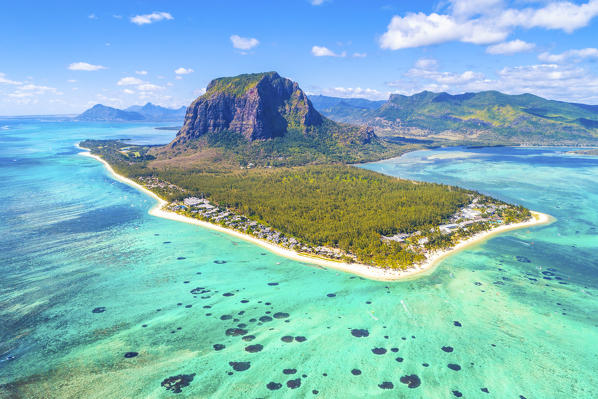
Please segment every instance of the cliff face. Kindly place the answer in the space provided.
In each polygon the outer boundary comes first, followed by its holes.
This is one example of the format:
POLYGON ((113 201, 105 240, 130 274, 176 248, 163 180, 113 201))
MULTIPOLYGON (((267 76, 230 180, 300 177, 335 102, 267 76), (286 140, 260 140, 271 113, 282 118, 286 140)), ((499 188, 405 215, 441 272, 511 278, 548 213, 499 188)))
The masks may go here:
POLYGON ((323 118, 313 107, 309 99, 296 83, 281 77, 275 72, 240 75, 235 77, 215 79, 208 86, 205 94, 195 100, 187 109, 184 125, 171 145, 174 146, 198 138, 207 133, 229 131, 242 134, 248 141, 263 140, 283 136, 289 128, 299 128, 304 130, 309 127, 322 125, 323 118))

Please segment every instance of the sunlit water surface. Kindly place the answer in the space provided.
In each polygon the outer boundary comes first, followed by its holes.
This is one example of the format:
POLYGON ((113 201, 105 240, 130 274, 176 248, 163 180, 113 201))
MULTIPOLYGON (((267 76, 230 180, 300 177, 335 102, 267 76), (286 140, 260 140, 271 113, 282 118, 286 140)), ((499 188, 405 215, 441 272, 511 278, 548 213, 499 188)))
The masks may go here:
POLYGON ((48 398, 169 397, 227 398, 288 397, 361 398, 366 397, 453 398, 598 398, 598 158, 566 154, 564 149, 518 149, 506 148, 421 151, 363 167, 396 176, 459 185, 553 215, 559 220, 551 225, 507 233, 449 258, 429 275, 416 280, 397 283, 376 282, 288 260, 228 235, 147 215, 155 200, 113 180, 99 162, 79 155, 74 143, 86 138, 132 138, 135 142, 162 143, 169 141, 175 132, 155 130, 153 125, 92 124, 3 119, 0 128, 0 397, 48 398), (367 330, 367 336, 356 337, 358 330, 367 330))

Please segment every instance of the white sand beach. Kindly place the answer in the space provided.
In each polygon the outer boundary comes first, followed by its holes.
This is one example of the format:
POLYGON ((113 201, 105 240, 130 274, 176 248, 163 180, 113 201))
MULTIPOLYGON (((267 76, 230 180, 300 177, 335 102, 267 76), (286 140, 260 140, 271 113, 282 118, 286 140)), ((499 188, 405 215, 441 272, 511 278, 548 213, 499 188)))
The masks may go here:
POLYGON ((146 188, 130 179, 116 173, 108 163, 98 156, 92 154, 86 149, 77 145, 77 147, 86 151, 79 154, 91 157, 104 164, 107 169, 115 179, 136 188, 157 200, 158 204, 150 209, 149 214, 167 219, 192 224, 224 233, 253 243, 281 256, 297 261, 312 264, 353 274, 369 279, 381 281, 397 281, 417 277, 433 270, 443 259, 464 249, 481 243, 493 236, 509 231, 551 223, 556 219, 544 213, 532 211, 532 218, 525 222, 499 226, 491 230, 479 233, 461 242, 451 249, 434 253, 422 263, 405 270, 386 269, 357 263, 346 263, 339 261, 331 260, 297 252, 231 229, 197 219, 184 216, 162 208, 169 203, 146 188))

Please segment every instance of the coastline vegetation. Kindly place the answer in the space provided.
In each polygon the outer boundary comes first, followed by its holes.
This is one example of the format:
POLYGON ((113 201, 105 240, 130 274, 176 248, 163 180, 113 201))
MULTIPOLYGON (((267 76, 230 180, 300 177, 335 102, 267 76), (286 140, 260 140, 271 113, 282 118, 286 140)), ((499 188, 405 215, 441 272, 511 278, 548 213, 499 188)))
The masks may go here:
MULTIPOLYGON (((460 240, 493 227, 497 223, 509 223, 527 220, 531 214, 524 207, 516 207, 472 191, 446 185, 408 181, 343 164, 282 167, 245 167, 241 169, 204 169, 162 168, 153 166, 152 147, 128 145, 119 141, 96 141, 88 140, 80 144, 108 162, 117 172, 142 184, 173 204, 173 209, 187 216, 200 218, 215 223, 224 223, 227 219, 207 217, 182 205, 183 199, 191 197, 206 199, 217 208, 220 213, 247 219, 299 242, 302 248, 330 248, 342 251, 342 260, 353 261, 383 267, 403 269, 423 261, 429 252, 452 247, 460 240), (479 209, 478 222, 467 224, 454 229, 441 231, 438 227, 457 221, 457 214, 467 207, 479 209), (397 235, 403 235, 405 239, 386 239, 397 235), (493 215, 485 214, 490 208, 493 215), (148 185, 149 181, 159 183, 148 185)), ((258 234, 250 229, 243 232, 258 234)))

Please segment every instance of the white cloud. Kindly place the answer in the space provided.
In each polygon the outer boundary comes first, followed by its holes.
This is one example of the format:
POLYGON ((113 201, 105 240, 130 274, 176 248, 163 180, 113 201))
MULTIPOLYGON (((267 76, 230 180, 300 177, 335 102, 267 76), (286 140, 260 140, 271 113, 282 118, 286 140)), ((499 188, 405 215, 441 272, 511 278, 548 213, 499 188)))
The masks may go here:
POLYGON ((258 45, 259 45, 259 41, 255 38, 247 38, 236 35, 231 35, 230 38, 234 48, 242 50, 250 50, 258 45))
POLYGON ((334 57, 344 57, 346 56, 346 52, 345 52, 338 54, 334 52, 326 47, 322 46, 313 46, 311 50, 312 55, 319 57, 327 56, 334 57))
POLYGON ((89 15, 88 18, 94 20, 98 19, 98 17, 93 13, 89 15))
POLYGON ((149 92, 158 90, 162 90, 165 89, 161 86, 156 85, 151 83, 144 83, 137 86, 138 91, 149 92))
POLYGON ((180 76, 176 76, 175 79, 178 80, 182 80, 183 78, 183 77, 179 75, 180 76))
POLYGON ((327 1, 328 0, 309 0, 312 5, 317 6, 321 5, 327 1))
POLYGON ((117 85, 121 86, 134 85, 139 85, 145 83, 145 82, 140 79, 133 77, 127 77, 120 79, 117 83, 117 85))
POLYGON ((99 65, 95 65, 84 62, 74 62, 76 63, 71 63, 68 67, 69 70, 84 71, 96 71, 100 70, 107 69, 105 66, 99 65))
POLYGON ((0 84, 19 85, 23 83, 21 82, 15 81, 7 79, 5 74, 4 73, 0 73, 0 84))
POLYGON ((598 58, 598 49, 594 48, 586 48, 584 49, 575 49, 569 50, 559 54, 551 54, 547 52, 542 53, 537 57, 542 61, 552 63, 560 63, 571 58, 579 60, 586 58, 598 58))
POLYGON ((170 13, 166 12, 154 12, 149 14, 136 15, 130 19, 132 23, 139 25, 149 24, 160 21, 165 20, 172 20, 174 19, 170 13))
POLYGON ((415 68, 429 70, 437 68, 439 62, 435 59, 418 59, 415 64, 415 68))
POLYGON ((532 50, 535 46, 535 44, 516 39, 516 40, 500 43, 490 46, 485 51, 490 54, 513 54, 532 50))
POLYGON ((363 58, 367 57, 367 53, 363 53, 355 52, 352 56, 356 58, 363 58))
POLYGON ((504 2, 499 0, 453 0, 451 10, 453 14, 425 13, 408 13, 404 16, 394 16, 380 40, 380 48, 395 50, 432 45, 452 41, 458 41, 477 44, 491 44, 504 41, 513 30, 519 27, 528 29, 533 28, 541 28, 562 30, 569 33, 575 30, 588 25, 591 20, 598 15, 598 0, 590 0, 584 4, 578 5, 569 1, 551 2, 547 4, 540 2, 540 8, 527 7, 522 9, 506 8, 504 2))
POLYGON ((138 75, 140 75, 144 76, 148 74, 149 73, 145 70, 139 70, 141 71, 136 71, 134 72, 138 75))
POLYGON ((74 79, 70 79, 68 80, 67 81, 67 82, 71 83, 75 83, 78 81, 74 79))
POLYGON ((113 18, 118 19, 122 19, 122 15, 119 15, 115 14, 114 16, 113 14, 113 18))
POLYGON ((333 88, 326 88, 321 90, 320 94, 328 96, 347 98, 366 98, 374 100, 385 99, 388 97, 388 93, 369 88, 351 87, 335 87, 333 88))
POLYGON ((194 72, 194 70, 190 68, 187 68, 181 67, 173 71, 176 73, 174 74, 181 75, 189 74, 193 72, 194 72))
POLYGON ((567 101, 598 103, 598 76, 578 65, 545 64, 505 67, 495 72, 491 78, 482 73, 474 71, 456 72, 439 71, 437 64, 425 65, 419 62, 400 79, 386 84, 394 88, 395 92, 408 95, 427 90, 438 92, 444 91, 455 94, 466 92, 475 92, 487 90, 496 90, 510 94, 532 93, 546 98, 567 101), (418 68, 418 63, 420 67, 427 66, 427 68, 418 68))
POLYGON ((125 89, 122 91, 126 94, 134 94, 135 92, 133 90, 129 89, 125 89))

